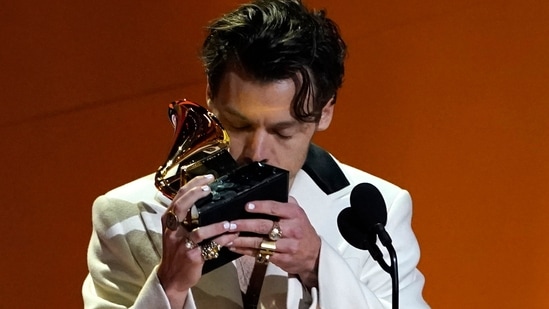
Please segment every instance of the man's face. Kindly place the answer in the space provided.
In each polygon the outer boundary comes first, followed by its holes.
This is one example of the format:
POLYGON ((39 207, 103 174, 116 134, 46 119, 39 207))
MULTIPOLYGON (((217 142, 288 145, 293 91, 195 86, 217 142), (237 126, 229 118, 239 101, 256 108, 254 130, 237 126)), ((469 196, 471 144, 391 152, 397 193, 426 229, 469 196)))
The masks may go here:
POLYGON ((323 111, 321 120, 317 123, 302 122, 292 117, 290 105, 296 90, 293 80, 289 79, 265 83, 257 82, 239 70, 231 69, 226 72, 221 82, 216 98, 208 101, 209 107, 219 119, 230 135, 230 152, 239 164, 249 163, 253 161, 263 161, 268 164, 288 170, 290 174, 290 185, 305 161, 309 145, 315 131, 324 130, 329 126, 333 111, 333 105, 328 103, 323 111))

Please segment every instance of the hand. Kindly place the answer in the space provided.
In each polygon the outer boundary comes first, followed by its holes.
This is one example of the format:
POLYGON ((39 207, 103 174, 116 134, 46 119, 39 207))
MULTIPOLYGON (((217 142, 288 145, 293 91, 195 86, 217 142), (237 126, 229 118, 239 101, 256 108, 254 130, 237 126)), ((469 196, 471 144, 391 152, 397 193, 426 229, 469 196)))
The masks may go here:
POLYGON ((213 181, 213 175, 195 177, 181 188, 162 217, 163 235, 163 254, 158 270, 158 277, 170 301, 172 308, 182 308, 187 296, 188 290, 197 283, 201 276, 204 260, 201 247, 196 245, 211 237, 216 244, 223 246, 232 241, 237 235, 229 233, 230 223, 226 221, 198 228, 189 232, 182 224, 176 224, 175 230, 168 228, 167 219, 173 213, 178 221, 182 221, 191 207, 199 199, 208 195, 211 189, 206 185, 213 181))
MULTIPOLYGON (((272 201, 254 201, 245 205, 248 212, 269 214, 278 217, 282 237, 276 241, 276 250, 268 260, 290 274, 298 275, 303 284, 309 288, 317 286, 318 262, 321 244, 320 238, 313 227, 304 211, 291 196, 288 203, 283 203, 272 201)), ((264 219, 243 219, 232 221, 231 231, 242 232, 251 232, 265 235, 265 237, 246 237, 242 236, 235 239, 229 247, 231 251, 256 257, 261 243, 267 236, 273 227, 273 221, 264 219)))

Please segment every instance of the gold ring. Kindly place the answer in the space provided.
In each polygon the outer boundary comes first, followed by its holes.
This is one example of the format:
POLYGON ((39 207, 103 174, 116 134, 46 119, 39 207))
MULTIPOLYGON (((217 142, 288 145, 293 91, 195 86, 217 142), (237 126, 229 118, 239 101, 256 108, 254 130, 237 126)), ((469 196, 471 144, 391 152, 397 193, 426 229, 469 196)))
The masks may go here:
POLYGON ((169 210, 166 217, 166 227, 173 231, 176 231, 181 224, 177 216, 173 211, 174 210, 169 210))
POLYGON ((193 249, 197 247, 197 244, 188 237, 185 240, 185 247, 188 249, 193 249))
POLYGON ((273 221, 273 225, 268 235, 270 240, 274 241, 279 240, 282 236, 282 231, 281 229, 278 221, 273 221))
POLYGON ((276 242, 274 241, 266 240, 266 239, 261 242, 258 255, 256 256, 256 260, 257 262, 262 264, 266 264, 269 262, 270 258, 276 250, 276 242))
POLYGON ((220 249, 221 251, 222 246, 213 241, 210 242, 202 246, 201 254, 203 258, 205 261, 214 259, 218 258, 219 254, 220 249))

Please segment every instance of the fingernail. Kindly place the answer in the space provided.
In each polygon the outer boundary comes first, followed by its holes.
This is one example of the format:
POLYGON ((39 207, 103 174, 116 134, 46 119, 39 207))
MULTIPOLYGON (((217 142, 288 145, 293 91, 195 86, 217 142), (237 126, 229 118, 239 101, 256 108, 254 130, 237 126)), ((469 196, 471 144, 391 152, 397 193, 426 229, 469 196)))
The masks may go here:
POLYGON ((255 205, 252 203, 248 203, 247 207, 250 211, 251 210, 255 209, 255 205))
POLYGON ((225 247, 231 247, 233 244, 233 242, 230 242, 226 244, 225 247))
POLYGON ((210 189, 210 187, 206 185, 205 185, 201 187, 202 191, 209 191, 210 189))
POLYGON ((226 230, 230 228, 229 227, 232 225, 228 222, 226 222, 223 224, 223 228, 226 230))
POLYGON ((214 175, 212 174, 207 174, 203 176, 208 179, 213 179, 214 177, 214 175))
POLYGON ((231 223, 229 229, 231 230, 235 230, 237 227, 237 225, 233 223, 231 223))

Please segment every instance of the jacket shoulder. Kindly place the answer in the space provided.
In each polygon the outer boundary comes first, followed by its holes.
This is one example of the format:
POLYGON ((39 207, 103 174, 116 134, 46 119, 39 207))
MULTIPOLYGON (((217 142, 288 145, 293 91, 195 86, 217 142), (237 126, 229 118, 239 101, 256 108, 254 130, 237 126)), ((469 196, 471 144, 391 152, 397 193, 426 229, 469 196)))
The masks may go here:
POLYGON ((147 213, 156 214, 163 211, 164 208, 155 198, 157 191, 154 186, 153 175, 149 175, 123 185, 108 192, 96 198, 93 204, 92 211, 92 218, 95 225, 104 225, 103 228, 108 228, 115 224, 137 216, 143 213, 147 213))

